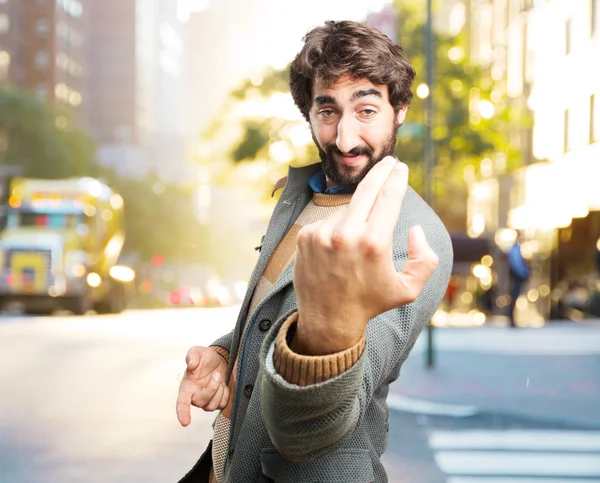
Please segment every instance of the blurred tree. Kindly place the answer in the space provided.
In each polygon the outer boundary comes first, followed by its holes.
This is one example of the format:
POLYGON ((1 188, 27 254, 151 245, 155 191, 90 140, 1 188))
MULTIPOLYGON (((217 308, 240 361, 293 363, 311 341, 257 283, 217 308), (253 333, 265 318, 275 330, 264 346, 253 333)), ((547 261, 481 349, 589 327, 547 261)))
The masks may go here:
POLYGON ((49 107, 31 93, 13 86, 1 86, 0 91, 0 165, 21 166, 23 176, 45 178, 60 178, 72 176, 95 175, 98 169, 94 161, 94 145, 90 138, 72 122, 68 112, 58 107, 49 107))
POLYGON ((251 160, 255 158, 263 147, 269 142, 270 120, 259 122, 250 120, 246 123, 244 128, 245 134, 237 146, 233 149, 232 154, 233 160, 237 162, 247 160, 251 160))
POLYGON ((204 229, 193 215, 191 189, 161 183, 155 176, 143 180, 119 179, 113 171, 99 166, 95 159, 95 146, 86 133, 77 127, 66 110, 60 107, 45 104, 28 91, 11 86, 1 86, 0 91, 0 165, 20 166, 23 176, 48 179, 56 179, 75 176, 91 176, 101 178, 124 197, 126 222, 126 240, 125 251, 137 253, 142 261, 150 260, 155 253, 161 253, 169 260, 180 260, 201 261, 206 253, 202 248, 204 229))
POLYGON ((126 225, 126 239, 124 251, 136 253, 142 262, 150 261, 157 254, 162 255, 167 262, 179 261, 200 262, 206 261, 207 252, 205 244, 207 228, 196 219, 193 213, 193 198, 191 188, 162 183, 158 178, 151 176, 143 180, 117 178, 111 173, 105 173, 104 179, 124 198, 126 225))
MULTIPOLYGON (((511 171, 521 166, 520 152, 515 144, 511 143, 510 130, 531 127, 531 121, 520 107, 512 105, 502 94, 489 69, 473 63, 468 58, 467 34, 463 31, 455 37, 434 31, 434 43, 436 50, 435 66, 433 134, 436 166, 434 176, 435 209, 450 229, 464 229, 466 217, 467 180, 475 179, 478 174, 489 176, 493 173, 511 171)), ((410 184, 419 192, 424 192, 424 147, 425 101, 415 94, 405 122, 399 130, 396 151, 398 157, 410 166, 410 184)), ((417 72, 413 92, 425 81, 425 11, 421 4, 396 1, 399 26, 399 37, 398 41, 417 72)))

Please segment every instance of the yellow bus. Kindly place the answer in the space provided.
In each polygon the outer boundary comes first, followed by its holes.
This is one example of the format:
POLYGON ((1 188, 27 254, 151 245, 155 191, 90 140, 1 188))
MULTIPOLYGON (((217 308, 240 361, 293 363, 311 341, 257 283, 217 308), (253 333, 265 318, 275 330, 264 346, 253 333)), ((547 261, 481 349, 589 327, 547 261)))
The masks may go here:
POLYGON ((92 309, 102 313, 116 313, 123 310, 135 278, 135 272, 129 267, 117 264, 124 242, 123 198, 102 182, 92 178, 76 178, 57 180, 15 178, 11 181, 5 229, 0 233, 0 302, 4 306, 10 303, 20 303, 27 313, 50 313, 56 309, 66 309, 81 315, 92 309))

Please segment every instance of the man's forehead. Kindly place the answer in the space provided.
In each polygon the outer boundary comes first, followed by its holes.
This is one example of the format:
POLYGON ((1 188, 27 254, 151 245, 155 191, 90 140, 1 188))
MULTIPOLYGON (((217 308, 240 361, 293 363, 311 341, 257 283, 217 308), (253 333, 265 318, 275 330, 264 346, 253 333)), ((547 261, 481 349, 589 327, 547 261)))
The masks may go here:
POLYGON ((367 91, 374 90, 379 91, 384 99, 387 99, 388 95, 388 90, 387 85, 374 84, 366 78, 355 79, 348 76, 344 76, 326 84, 320 80, 316 79, 313 86, 313 99, 318 96, 329 95, 335 97, 336 94, 344 93, 348 98, 359 91, 367 91))

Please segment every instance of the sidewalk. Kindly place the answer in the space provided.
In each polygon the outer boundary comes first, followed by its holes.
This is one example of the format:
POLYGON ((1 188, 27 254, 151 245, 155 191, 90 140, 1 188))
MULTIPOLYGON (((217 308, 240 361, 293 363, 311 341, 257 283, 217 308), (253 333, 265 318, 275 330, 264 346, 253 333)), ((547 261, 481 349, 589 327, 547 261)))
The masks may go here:
POLYGON ((550 324, 541 329, 515 329, 496 327, 486 327, 474 329, 434 329, 436 366, 430 370, 425 367, 426 340, 423 334, 402 369, 400 377, 391 387, 390 394, 440 403, 474 407, 483 412, 500 413, 547 419, 600 428, 600 323, 562 323, 550 324))

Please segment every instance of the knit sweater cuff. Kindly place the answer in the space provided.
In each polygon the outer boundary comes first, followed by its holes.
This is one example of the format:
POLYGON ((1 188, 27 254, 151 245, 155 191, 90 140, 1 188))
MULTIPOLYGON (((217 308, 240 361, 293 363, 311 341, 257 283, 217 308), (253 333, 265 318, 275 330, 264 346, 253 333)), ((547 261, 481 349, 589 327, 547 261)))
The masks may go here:
POLYGON ((290 330, 298 322, 298 312, 294 312, 284 323, 280 329, 275 341, 273 360, 275 369, 287 382, 303 387, 327 381, 340 375, 352 367, 358 360, 362 354, 366 343, 366 338, 364 334, 357 344, 343 351, 332 354, 320 356, 312 356, 297 354, 290 349, 287 342, 287 336, 290 330))
POLYGON ((210 346, 210 348, 214 350, 216 352, 222 357, 223 357, 226 363, 229 363, 229 357, 230 353, 229 352, 226 348, 219 346, 210 346))

